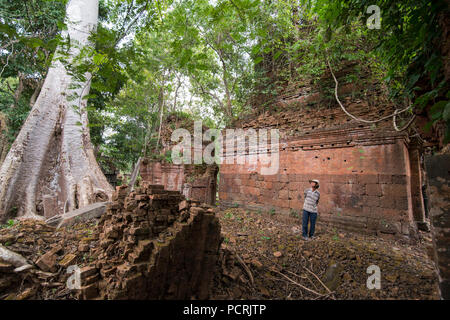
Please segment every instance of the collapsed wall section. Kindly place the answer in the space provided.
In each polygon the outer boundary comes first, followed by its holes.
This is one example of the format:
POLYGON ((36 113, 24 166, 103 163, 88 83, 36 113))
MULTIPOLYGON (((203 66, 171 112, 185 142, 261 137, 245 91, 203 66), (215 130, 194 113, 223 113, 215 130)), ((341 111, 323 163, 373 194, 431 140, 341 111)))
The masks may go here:
POLYGON ((163 186, 145 183, 127 196, 126 186, 118 187, 113 197, 113 202, 102 217, 96 231, 100 244, 91 250, 90 255, 93 260, 90 264, 82 268, 80 273, 82 286, 79 293, 81 299, 188 299, 192 298, 207 299, 221 241, 219 220, 210 206, 194 201, 183 200, 183 196, 177 191, 164 190, 163 186))
POLYGON ((166 163, 160 161, 156 161, 146 158, 140 163, 140 175, 144 181, 153 184, 159 184, 163 185, 165 189, 178 191, 183 194, 186 198, 213 205, 215 204, 217 188, 217 175, 218 169, 216 165, 194 165, 166 163))

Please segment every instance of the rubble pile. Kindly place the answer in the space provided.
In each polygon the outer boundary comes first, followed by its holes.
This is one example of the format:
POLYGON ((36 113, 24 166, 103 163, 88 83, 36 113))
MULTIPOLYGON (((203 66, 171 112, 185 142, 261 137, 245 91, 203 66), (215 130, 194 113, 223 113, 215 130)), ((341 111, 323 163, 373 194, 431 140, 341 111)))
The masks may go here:
POLYGON ((118 187, 106 211, 100 218, 57 229, 42 221, 32 220, 22 220, 13 225, 0 229, 0 244, 9 250, 22 255, 33 267, 18 273, 12 265, 0 260, 0 299, 204 299, 208 297, 218 258, 221 240, 219 220, 211 206, 194 201, 186 200, 179 192, 164 190, 162 185, 144 184, 127 196, 127 186, 118 187))
POLYGON ((12 299, 16 300, 29 299, 75 299, 76 295, 67 288, 66 282, 70 275, 66 271, 70 265, 83 266, 88 260, 89 246, 95 246, 96 240, 94 234, 96 220, 83 223, 78 223, 72 226, 58 229, 49 225, 42 221, 31 219, 17 221, 9 226, 0 229, 0 245, 26 258, 35 267, 21 272, 14 272, 14 266, 5 262, 0 259, 0 299, 12 299))
POLYGON ((144 184, 126 197, 126 186, 118 187, 106 212, 100 220, 96 233, 99 239, 98 247, 91 249, 92 262, 81 269, 80 273, 82 286, 79 292, 79 299, 101 298, 106 299, 187 299, 192 298, 207 299, 221 241, 219 223, 212 207, 195 201, 183 200, 183 196, 178 191, 165 191, 161 185, 144 184))

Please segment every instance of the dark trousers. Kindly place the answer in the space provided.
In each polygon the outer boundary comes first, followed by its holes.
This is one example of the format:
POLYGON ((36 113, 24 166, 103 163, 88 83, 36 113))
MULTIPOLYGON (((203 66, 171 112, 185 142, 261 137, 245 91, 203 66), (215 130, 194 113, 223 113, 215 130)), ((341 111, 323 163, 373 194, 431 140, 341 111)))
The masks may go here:
POLYGON ((302 233, 303 237, 307 237, 308 235, 308 222, 310 222, 309 238, 310 237, 312 237, 314 235, 316 219, 317 219, 317 213, 313 213, 305 210, 303 210, 302 225, 302 233))

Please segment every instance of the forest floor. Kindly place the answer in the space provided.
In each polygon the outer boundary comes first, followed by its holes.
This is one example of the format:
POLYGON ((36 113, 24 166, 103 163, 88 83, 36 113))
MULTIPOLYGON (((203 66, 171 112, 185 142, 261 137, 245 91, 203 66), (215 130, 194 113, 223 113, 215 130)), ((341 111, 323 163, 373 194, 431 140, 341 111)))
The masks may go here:
POLYGON ((421 233, 418 240, 414 245, 405 239, 393 239, 347 232, 319 223, 316 227, 316 236, 314 240, 304 241, 301 236, 301 219, 247 211, 239 208, 233 208, 218 212, 221 223, 224 240, 222 244, 219 270, 216 274, 211 299, 286 299, 290 300, 303 299, 438 299, 437 279, 432 262, 427 255, 427 246, 431 245, 430 233, 421 233), (372 275, 367 273, 367 268, 372 265, 379 266, 381 275, 381 288, 369 290, 367 286, 367 279, 372 275))
MULTIPOLYGON (((427 255, 427 246, 431 245, 430 233, 421 233, 415 245, 406 240, 397 240, 346 232, 320 223, 316 227, 317 238, 306 242, 301 239, 300 219, 274 214, 252 212, 237 208, 218 211, 224 240, 222 244, 210 299, 434 299, 438 299, 437 279, 433 264, 427 255), (381 274, 381 289, 368 290, 366 284, 369 275, 366 268, 371 265, 379 266, 381 274)), ((11 271, 11 267, 0 262, 0 299, 77 299, 65 285, 69 274, 65 271, 68 265, 76 264, 81 267, 89 262, 89 248, 97 245, 93 235, 96 224, 96 219, 57 230, 41 221, 27 220, 0 229, 0 244, 38 264, 39 268, 28 270, 22 278, 11 271), (36 262, 48 252, 55 254, 53 259, 42 259, 41 263, 36 262)))

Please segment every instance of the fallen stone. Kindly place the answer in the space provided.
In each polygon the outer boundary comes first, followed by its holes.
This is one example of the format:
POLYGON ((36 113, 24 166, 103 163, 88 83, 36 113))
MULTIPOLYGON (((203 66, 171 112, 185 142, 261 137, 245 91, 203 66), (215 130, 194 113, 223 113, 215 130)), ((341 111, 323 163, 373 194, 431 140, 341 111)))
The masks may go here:
POLYGON ((98 292, 97 283, 92 283, 92 284, 85 286, 84 286, 79 290, 79 294, 81 298, 85 300, 92 299, 98 296, 98 292))
POLYGON ((325 273, 324 279, 323 281, 328 288, 332 291, 333 291, 340 285, 341 281, 341 273, 343 269, 342 265, 339 263, 332 263, 328 268, 325 273))
POLYGON ((63 215, 54 216, 46 220, 46 223, 53 226, 57 225, 57 228, 61 228, 63 226, 69 226, 79 222, 90 220, 91 219, 100 217, 104 213, 109 202, 97 202, 75 210, 68 212, 63 215))
POLYGON ((42 270, 48 272, 55 272, 56 270, 56 254, 51 251, 49 251, 43 255, 36 261, 36 265, 42 270))
POLYGON ((80 269, 80 276, 81 280, 83 280, 97 273, 97 268, 94 266, 87 266, 80 269))
POLYGON ((179 206, 179 210, 181 211, 188 208, 189 206, 189 202, 186 200, 184 200, 180 202, 179 206))
POLYGON ((260 269, 264 266, 263 265, 259 260, 253 259, 251 262, 252 265, 257 268, 260 269))
POLYGON ((299 234, 301 231, 299 227, 295 226, 294 225, 291 229, 292 233, 295 234, 299 234))
POLYGON ((274 256, 278 258, 282 256, 282 253, 279 251, 277 251, 273 253, 274 256))
POLYGON ((88 243, 80 243, 80 245, 78 247, 78 251, 81 252, 85 252, 89 251, 90 247, 88 243))
POLYGON ((65 255, 61 261, 58 264, 63 267, 66 268, 71 265, 73 264, 77 257, 75 254, 70 254, 70 253, 66 255, 65 255))

